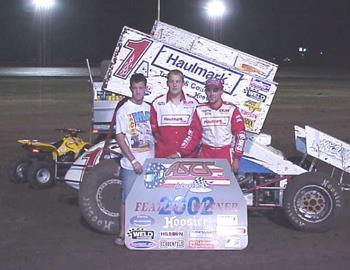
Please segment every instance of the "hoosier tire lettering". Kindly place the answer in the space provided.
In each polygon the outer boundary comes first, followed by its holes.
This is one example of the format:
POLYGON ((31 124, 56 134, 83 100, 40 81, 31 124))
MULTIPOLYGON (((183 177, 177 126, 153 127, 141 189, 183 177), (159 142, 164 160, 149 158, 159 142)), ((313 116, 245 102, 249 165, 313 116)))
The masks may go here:
POLYGON ((80 185, 79 194, 79 203, 82 215, 89 225, 98 231, 109 234, 115 234, 119 232, 119 207, 121 199, 121 186, 122 182, 119 178, 119 160, 110 159, 102 161, 97 165, 89 170, 80 185))
POLYGON ((333 180, 328 178, 320 173, 308 172, 301 175, 295 176, 288 184, 284 194, 283 203, 283 208, 287 219, 296 229, 304 231, 317 232, 327 231, 337 220, 340 214, 343 203, 342 202, 342 196, 340 186, 333 180))

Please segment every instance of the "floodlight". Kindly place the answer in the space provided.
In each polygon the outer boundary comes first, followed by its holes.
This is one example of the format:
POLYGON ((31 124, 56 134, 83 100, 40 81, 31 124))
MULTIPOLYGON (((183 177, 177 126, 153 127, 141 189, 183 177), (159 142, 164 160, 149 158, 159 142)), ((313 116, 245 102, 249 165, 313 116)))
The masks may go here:
POLYGON ((225 10, 225 5, 220 1, 215 1, 217 0, 209 2, 206 8, 207 12, 210 18, 211 17, 220 17, 224 14, 225 10))
POLYGON ((33 0, 33 4, 35 5, 36 9, 42 10, 43 9, 50 9, 54 6, 55 2, 55 0, 33 0))

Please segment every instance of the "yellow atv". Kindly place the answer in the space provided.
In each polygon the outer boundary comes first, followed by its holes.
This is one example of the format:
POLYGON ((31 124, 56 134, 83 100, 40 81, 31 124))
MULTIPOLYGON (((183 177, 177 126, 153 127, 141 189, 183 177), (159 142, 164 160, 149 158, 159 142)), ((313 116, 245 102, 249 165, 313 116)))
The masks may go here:
POLYGON ((55 184, 56 180, 60 178, 69 168, 72 163, 84 152, 90 147, 89 143, 83 140, 79 135, 82 131, 78 129, 70 128, 64 128, 55 130, 66 133, 58 142, 46 143, 35 140, 20 140, 16 141, 23 147, 24 151, 21 155, 16 157, 13 161, 9 163, 8 170, 10 180, 16 183, 23 183, 28 182, 31 187, 38 189, 49 187, 55 184))

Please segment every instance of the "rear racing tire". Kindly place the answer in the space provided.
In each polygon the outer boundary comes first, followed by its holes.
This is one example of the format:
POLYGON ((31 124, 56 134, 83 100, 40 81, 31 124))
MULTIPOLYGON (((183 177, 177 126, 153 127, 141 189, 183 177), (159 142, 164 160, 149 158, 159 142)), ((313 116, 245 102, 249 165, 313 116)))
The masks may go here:
POLYGON ((20 155, 22 156, 16 156, 11 160, 9 162, 7 166, 7 171, 10 181, 14 183, 19 184, 26 183, 27 181, 27 176, 26 176, 28 168, 32 162, 30 158, 24 155, 20 155))
POLYGON ((89 170, 80 185, 79 192, 79 203, 82 215, 89 225, 97 231, 108 234, 115 234, 119 233, 120 226, 119 221, 120 211, 119 213, 121 198, 122 182, 119 177, 120 170, 119 159, 110 159, 108 160, 104 160, 89 170))
POLYGON ((283 204, 283 209, 286 217, 291 224, 297 229, 302 231, 317 232, 321 232, 329 230, 336 221, 341 211, 343 204, 340 186, 335 181, 320 173, 307 172, 301 175, 295 176, 288 184, 284 193, 283 204))
POLYGON ((48 188, 54 185, 56 181, 55 178, 54 172, 54 168, 52 164, 45 161, 33 161, 33 162, 28 168, 27 173, 27 177, 30 187, 34 188, 35 189, 41 189, 48 188))

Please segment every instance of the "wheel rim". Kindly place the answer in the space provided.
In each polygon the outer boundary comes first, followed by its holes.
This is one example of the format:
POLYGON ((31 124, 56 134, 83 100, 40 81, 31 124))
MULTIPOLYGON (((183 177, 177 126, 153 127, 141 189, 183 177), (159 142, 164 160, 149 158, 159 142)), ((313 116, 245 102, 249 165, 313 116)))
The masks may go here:
POLYGON ((318 223, 323 221, 327 219, 332 212, 333 206, 333 201, 330 193, 326 189, 321 186, 315 185, 307 185, 300 189, 296 194, 294 198, 293 204, 296 212, 299 217, 305 221, 312 223, 318 223))
POLYGON ((119 179, 110 179, 108 180, 103 182, 98 188, 96 194, 96 198, 97 204, 100 210, 105 214, 112 217, 119 217, 119 212, 116 211, 116 206, 118 205, 118 201, 116 189, 115 187, 111 187, 111 185, 117 185, 119 189, 121 186, 121 180, 119 179))
POLYGON ((49 170, 45 168, 42 168, 38 170, 36 174, 36 178, 39 183, 44 184, 49 182, 50 180, 51 174, 49 170))
POLYGON ((17 177, 21 178, 22 180, 24 177, 24 171, 27 164, 24 162, 20 164, 16 167, 16 173, 17 177))

